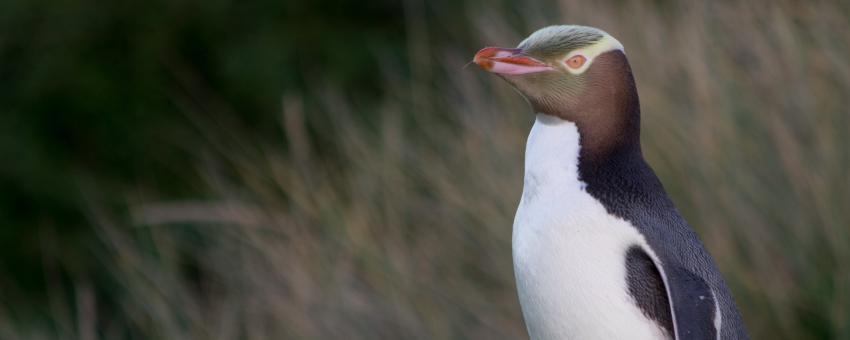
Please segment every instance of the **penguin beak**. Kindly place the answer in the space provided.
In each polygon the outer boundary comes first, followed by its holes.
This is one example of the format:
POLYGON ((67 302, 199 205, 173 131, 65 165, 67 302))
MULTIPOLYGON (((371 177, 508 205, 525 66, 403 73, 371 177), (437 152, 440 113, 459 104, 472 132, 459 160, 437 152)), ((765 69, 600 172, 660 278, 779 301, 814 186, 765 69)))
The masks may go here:
POLYGON ((517 75, 542 72, 554 70, 552 67, 543 62, 523 54, 522 49, 513 49, 494 47, 486 47, 478 52, 474 57, 473 62, 477 64, 485 70, 492 73, 511 75, 517 75))

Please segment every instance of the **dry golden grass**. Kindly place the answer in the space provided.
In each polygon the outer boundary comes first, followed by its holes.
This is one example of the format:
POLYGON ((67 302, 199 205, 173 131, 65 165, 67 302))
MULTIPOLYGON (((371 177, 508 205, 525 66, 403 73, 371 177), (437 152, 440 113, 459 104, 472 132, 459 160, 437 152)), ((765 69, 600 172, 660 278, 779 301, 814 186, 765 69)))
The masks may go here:
MULTIPOLYGON (((477 48, 486 45, 511 45, 544 23, 545 12, 528 8, 529 27, 519 32, 492 24, 513 13, 495 7, 473 14, 481 33, 481 46, 447 47, 410 61, 415 79, 387 78, 387 94, 374 123, 357 118, 359 109, 338 89, 323 90, 325 108, 306 111, 297 94, 283 96, 281 123, 286 140, 275 143, 254 142, 248 135, 230 139, 221 131, 209 132, 216 141, 198 172, 208 180, 210 199, 187 202, 163 202, 141 197, 131 197, 136 227, 128 234, 119 219, 91 210, 105 247, 104 262, 112 268, 121 300, 120 324, 103 323, 83 312, 77 317, 58 315, 52 328, 35 331, 10 327, 4 333, 10 338, 94 337, 94 328, 106 339, 130 332, 151 339, 227 339, 526 338, 514 289, 510 244, 512 218, 520 195, 524 141, 532 119, 525 102, 504 83, 477 71, 460 69, 477 48), (438 54, 443 63, 421 60, 438 54)), ((705 2, 654 7, 637 1, 579 3, 560 1, 561 22, 592 25, 605 29, 624 43, 637 79, 642 102, 644 152, 687 219, 701 235, 731 286, 753 339, 803 339, 850 338, 850 157, 846 142, 850 134, 850 12, 847 3, 779 1, 766 5, 705 2)), ((69 309, 90 306, 91 293, 81 284, 69 309)), ((415 40, 410 49, 423 50, 415 40)))

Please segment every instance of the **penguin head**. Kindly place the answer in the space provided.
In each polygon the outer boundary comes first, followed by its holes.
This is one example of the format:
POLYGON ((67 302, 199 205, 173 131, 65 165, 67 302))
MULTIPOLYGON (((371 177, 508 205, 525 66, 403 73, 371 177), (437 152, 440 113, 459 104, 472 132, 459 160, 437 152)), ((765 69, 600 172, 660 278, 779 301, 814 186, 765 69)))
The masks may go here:
POLYGON ((592 111, 588 107, 597 107, 602 103, 618 103, 635 93, 633 77, 621 43, 606 32, 592 27, 569 25, 545 27, 533 33, 515 48, 486 47, 476 54, 473 61, 485 70, 500 76, 520 92, 531 104, 535 112, 553 115, 572 121, 576 120, 592 111))

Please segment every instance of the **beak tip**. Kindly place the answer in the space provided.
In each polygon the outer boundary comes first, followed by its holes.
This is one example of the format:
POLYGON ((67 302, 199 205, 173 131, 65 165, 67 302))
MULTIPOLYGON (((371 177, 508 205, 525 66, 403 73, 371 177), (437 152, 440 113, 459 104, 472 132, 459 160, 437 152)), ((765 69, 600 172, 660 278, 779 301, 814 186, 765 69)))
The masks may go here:
POLYGON ((473 59, 473 62, 488 71, 493 62, 489 59, 496 55, 498 48, 490 47, 485 47, 476 53, 473 59))
POLYGON ((483 69, 489 71, 492 67, 493 63, 491 60, 484 58, 476 56, 473 60, 473 64, 474 63, 483 69))

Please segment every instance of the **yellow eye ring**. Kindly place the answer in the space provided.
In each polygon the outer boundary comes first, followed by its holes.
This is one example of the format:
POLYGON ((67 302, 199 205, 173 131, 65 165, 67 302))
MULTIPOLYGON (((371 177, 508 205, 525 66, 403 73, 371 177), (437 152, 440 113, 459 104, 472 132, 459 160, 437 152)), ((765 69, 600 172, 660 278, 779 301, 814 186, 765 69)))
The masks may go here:
POLYGON ((573 69, 577 69, 583 66, 587 60, 584 56, 580 55, 576 55, 566 60, 565 63, 567 66, 573 69))

